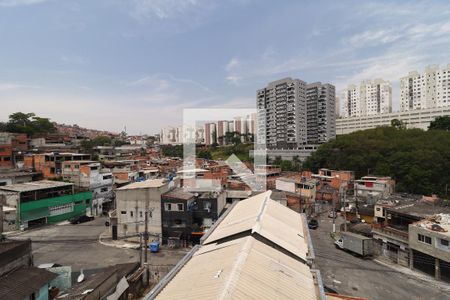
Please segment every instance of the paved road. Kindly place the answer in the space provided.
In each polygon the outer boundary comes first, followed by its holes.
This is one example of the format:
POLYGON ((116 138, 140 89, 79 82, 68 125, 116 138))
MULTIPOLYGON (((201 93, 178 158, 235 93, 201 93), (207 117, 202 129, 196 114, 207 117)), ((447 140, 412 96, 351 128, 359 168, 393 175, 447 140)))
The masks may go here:
POLYGON ((76 225, 52 225, 24 232, 11 238, 16 239, 26 239, 30 238, 32 242, 34 261, 35 265, 46 263, 57 263, 63 265, 71 265, 74 272, 80 269, 94 269, 114 265, 120 263, 134 262, 139 260, 139 251, 131 249, 122 249, 110 247, 102 245, 98 242, 98 237, 105 229, 104 222, 105 218, 97 218, 93 221, 76 225))
POLYGON ((433 299, 440 300, 450 299, 450 293, 441 291, 428 283, 422 281, 408 276, 404 274, 370 260, 365 260, 344 251, 335 248, 329 234, 332 229, 332 220, 325 215, 319 219, 320 224, 318 230, 311 230, 313 244, 316 255, 316 263, 321 272, 324 284, 342 294, 353 296, 365 297, 373 300, 382 299, 398 300, 409 299, 425 299, 429 300, 433 299))

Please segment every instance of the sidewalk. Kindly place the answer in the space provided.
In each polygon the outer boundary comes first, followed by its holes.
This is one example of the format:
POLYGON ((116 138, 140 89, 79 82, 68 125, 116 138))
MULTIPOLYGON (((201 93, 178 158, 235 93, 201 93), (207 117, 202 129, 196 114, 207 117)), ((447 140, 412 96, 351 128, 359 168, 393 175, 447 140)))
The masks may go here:
POLYGON ((108 229, 106 231, 99 235, 99 243, 106 246, 124 249, 139 249, 139 243, 129 241, 124 239, 112 240, 111 234, 108 229))
POLYGON ((373 259, 373 261, 377 263, 386 267, 388 267, 398 272, 402 273, 411 278, 423 281, 428 283, 441 290, 442 291, 446 292, 450 292, 450 284, 441 281, 437 281, 434 277, 428 275, 421 272, 416 271, 400 265, 383 260, 379 259, 373 259))

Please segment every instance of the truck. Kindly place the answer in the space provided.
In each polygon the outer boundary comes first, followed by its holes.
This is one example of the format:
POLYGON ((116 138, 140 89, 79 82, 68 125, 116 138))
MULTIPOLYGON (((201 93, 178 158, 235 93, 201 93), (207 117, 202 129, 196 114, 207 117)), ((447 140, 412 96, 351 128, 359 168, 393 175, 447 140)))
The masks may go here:
POLYGON ((374 251, 373 244, 373 239, 362 235, 350 232, 341 232, 339 239, 335 241, 335 246, 340 249, 349 251, 364 257, 372 256, 374 251))

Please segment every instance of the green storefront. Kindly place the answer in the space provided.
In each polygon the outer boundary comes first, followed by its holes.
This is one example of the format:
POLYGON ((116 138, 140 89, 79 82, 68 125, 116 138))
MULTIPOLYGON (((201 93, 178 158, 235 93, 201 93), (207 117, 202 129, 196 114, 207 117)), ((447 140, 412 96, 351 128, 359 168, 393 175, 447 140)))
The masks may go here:
POLYGON ((67 195, 45 199, 31 201, 20 203, 20 207, 19 212, 20 216, 20 220, 22 224, 39 220, 45 221, 45 223, 55 223, 67 220, 73 217, 83 215, 92 211, 92 192, 82 192, 71 195, 67 195))

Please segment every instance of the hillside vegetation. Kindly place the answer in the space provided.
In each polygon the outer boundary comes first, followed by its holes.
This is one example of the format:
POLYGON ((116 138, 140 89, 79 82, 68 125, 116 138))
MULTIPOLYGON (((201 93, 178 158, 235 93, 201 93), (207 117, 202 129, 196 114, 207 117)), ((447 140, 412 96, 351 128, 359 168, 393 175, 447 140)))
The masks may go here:
POLYGON ((355 132, 350 134, 339 136, 334 140, 324 144, 304 163, 304 168, 315 171, 319 168, 324 167, 342 170, 354 170, 357 178, 368 174, 377 175, 385 175, 393 177, 397 181, 396 191, 423 194, 436 193, 440 195, 446 195, 446 185, 450 186, 450 131, 442 130, 433 130, 425 131, 418 129, 409 129, 389 127, 378 128, 355 132))

